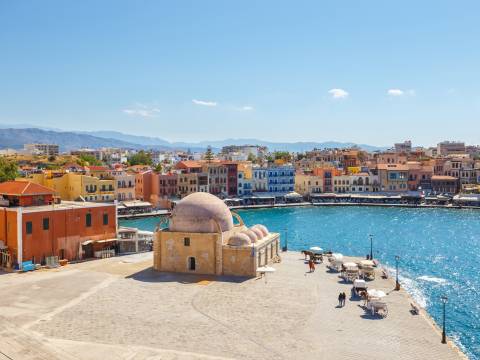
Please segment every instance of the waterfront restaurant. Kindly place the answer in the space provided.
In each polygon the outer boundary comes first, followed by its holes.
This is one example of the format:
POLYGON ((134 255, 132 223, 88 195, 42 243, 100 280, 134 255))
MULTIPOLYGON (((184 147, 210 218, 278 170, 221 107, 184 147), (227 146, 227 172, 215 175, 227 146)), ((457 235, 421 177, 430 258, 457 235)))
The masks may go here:
POLYGON ((244 276, 251 277, 256 276, 258 268, 280 260, 280 237, 278 233, 272 233, 263 225, 246 226, 239 215, 230 211, 225 203, 217 197, 208 193, 198 192, 189 195, 179 201, 173 210, 167 229, 160 229, 155 233, 154 248, 154 270, 161 271, 200 274, 244 276), (239 222, 234 225, 233 216, 239 222))

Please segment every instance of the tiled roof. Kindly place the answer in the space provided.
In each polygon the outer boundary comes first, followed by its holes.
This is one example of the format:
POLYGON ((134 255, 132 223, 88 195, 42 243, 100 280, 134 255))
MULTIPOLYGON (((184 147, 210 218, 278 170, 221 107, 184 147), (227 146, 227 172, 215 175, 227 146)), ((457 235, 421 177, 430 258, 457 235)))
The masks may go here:
POLYGON ((0 183, 0 194, 5 195, 15 195, 19 196, 32 195, 44 195, 48 194, 50 195, 54 195, 54 190, 50 188, 34 183, 26 181, 8 181, 6 182, 0 183))

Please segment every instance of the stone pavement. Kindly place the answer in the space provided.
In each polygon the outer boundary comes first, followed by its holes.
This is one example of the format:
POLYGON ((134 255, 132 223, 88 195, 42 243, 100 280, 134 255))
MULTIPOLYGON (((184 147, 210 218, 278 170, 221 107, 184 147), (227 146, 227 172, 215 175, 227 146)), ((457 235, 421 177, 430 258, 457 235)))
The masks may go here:
POLYGON ((30 359, 285 359, 460 359, 463 355, 452 344, 441 345, 439 331, 424 314, 416 316, 410 314, 410 298, 405 291, 392 291, 393 282, 378 278, 368 285, 389 293, 385 300, 389 307, 388 318, 380 319, 366 315, 361 302, 348 300, 344 308, 337 308, 337 296, 340 291, 350 294, 351 285, 344 284, 336 274, 330 273, 321 264, 314 273, 309 273, 301 255, 297 253, 284 253, 282 262, 273 266, 278 270, 263 279, 244 279, 157 273, 151 269, 152 254, 140 254, 69 265, 57 270, 45 270, 24 274, 0 274, 0 358, 30 359))

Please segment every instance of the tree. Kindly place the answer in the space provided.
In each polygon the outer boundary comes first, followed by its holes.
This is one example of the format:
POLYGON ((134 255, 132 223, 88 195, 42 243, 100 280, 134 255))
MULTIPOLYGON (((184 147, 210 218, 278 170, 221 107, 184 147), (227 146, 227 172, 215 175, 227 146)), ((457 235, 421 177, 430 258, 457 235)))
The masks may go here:
POLYGON ((160 173, 162 173, 163 167, 161 163, 158 163, 155 167, 155 169, 154 167, 155 172, 160 173))
POLYGON ((139 165, 152 165, 153 161, 152 162, 151 154, 146 152, 142 150, 135 154, 134 154, 128 158, 128 163, 130 166, 139 165))
POLYGON ((5 159, 5 158, 0 157, 0 182, 3 182, 13 180, 17 177, 18 177, 18 169, 17 165, 14 161, 5 159))
POLYGON ((281 159, 285 161, 286 162, 290 162, 291 160, 291 154, 287 151, 276 151, 274 154, 274 156, 275 160, 279 160, 281 159))
POLYGON ((77 162, 79 165, 84 166, 101 166, 102 164, 102 162, 92 155, 86 154, 81 154, 78 159, 77 162))
POLYGON ((209 163, 214 159, 214 155, 211 147, 210 144, 207 148, 205 155, 204 154, 204 159, 209 163))
POLYGON ((249 153, 247 160, 253 162, 251 163, 256 163, 257 159, 255 155, 253 153, 249 153))

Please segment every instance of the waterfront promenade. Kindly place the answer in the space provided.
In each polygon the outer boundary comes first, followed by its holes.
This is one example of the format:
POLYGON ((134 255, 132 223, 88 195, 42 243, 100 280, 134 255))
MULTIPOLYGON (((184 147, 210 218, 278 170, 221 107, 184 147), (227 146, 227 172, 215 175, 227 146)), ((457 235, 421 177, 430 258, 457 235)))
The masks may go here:
POLYGON ((151 270, 151 252, 69 265, 63 268, 20 274, 13 273, 0 275, 0 319, 1 359, 161 359, 409 359, 462 359, 462 354, 450 344, 441 345, 439 331, 423 312, 417 316, 410 314, 410 298, 405 291, 393 292, 393 281, 377 277, 369 286, 389 293, 385 299, 389 307, 388 317, 384 319, 373 318, 363 310, 361 301, 347 301, 345 308, 337 308, 337 295, 341 290, 349 294, 351 285, 342 283, 337 274, 327 272, 325 265, 319 265, 314 273, 306 273, 307 268, 300 253, 282 253, 283 261, 274 265, 277 271, 263 279, 216 278, 203 276, 157 273, 151 270))

